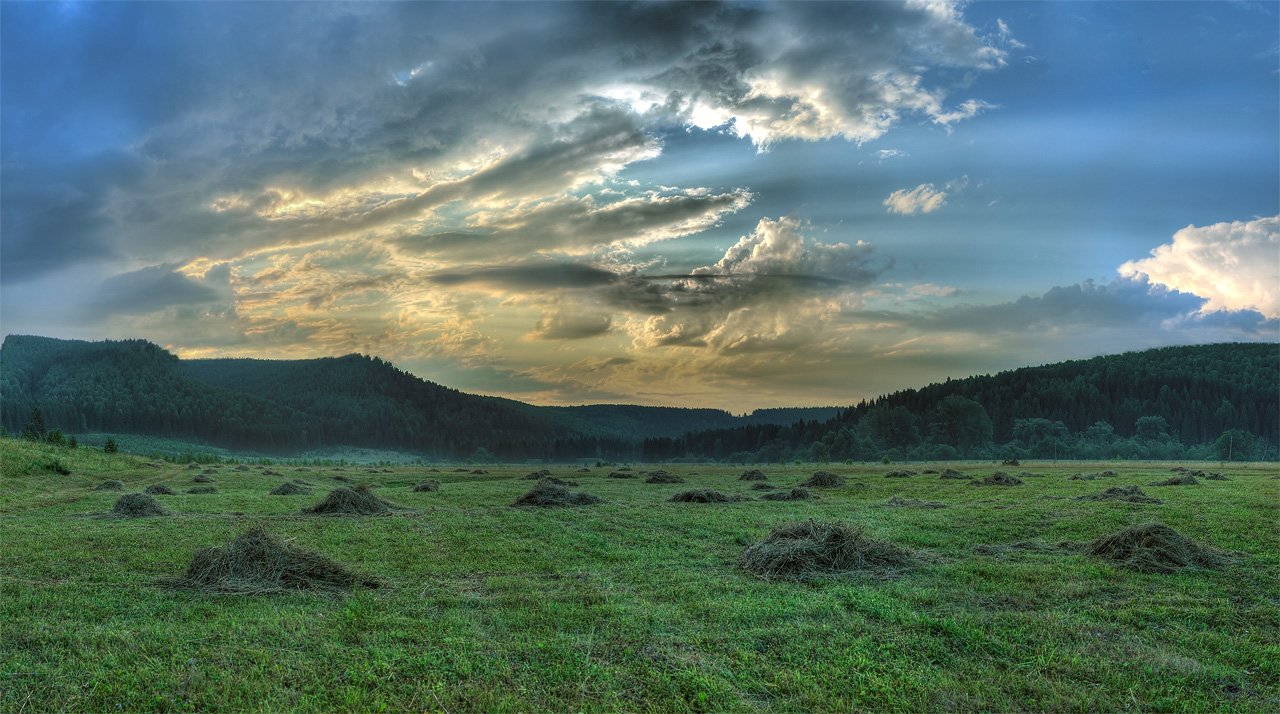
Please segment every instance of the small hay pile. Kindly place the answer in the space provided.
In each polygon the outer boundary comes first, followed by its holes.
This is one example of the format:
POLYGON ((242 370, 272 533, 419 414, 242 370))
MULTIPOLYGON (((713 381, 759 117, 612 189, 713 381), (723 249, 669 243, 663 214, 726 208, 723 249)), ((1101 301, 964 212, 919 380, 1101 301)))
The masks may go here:
MULTIPOLYGON (((487 475, 489 472, 483 469, 475 469, 469 472, 474 475, 487 475)), ((383 471, 387 473, 391 473, 390 469, 383 469, 383 471)))
POLYGON ((1230 556, 1221 550, 1199 544, 1160 523, 1147 523, 1096 539, 1084 545, 1082 549, 1086 555, 1112 561, 1122 566, 1144 572, 1157 573, 1171 573, 1187 567, 1220 568, 1232 562, 1230 556))
POLYGON ((1226 481, 1230 480, 1224 475, 1220 473, 1216 472, 1209 472, 1203 476, 1204 479, 1209 480, 1222 481, 1226 481))
POLYGON ((235 466, 233 470, 239 472, 246 472, 251 470, 247 465, 241 464, 236 466, 235 466))
POLYGON ((608 478, 619 479, 632 479, 637 477, 629 471, 616 470, 611 472, 607 476, 608 478))
POLYGON ((743 472, 739 477, 738 480, 743 481, 766 481, 767 477, 765 473, 758 469, 752 469, 743 472))
POLYGON ((934 509, 947 508, 946 504, 939 502, 906 498, 896 495, 887 501, 886 505, 890 507, 909 508, 934 509))
POLYGON ((725 503, 736 502, 743 499, 739 496, 731 496, 712 489, 693 489, 678 493, 667 499, 672 502, 695 503, 725 503))
POLYGON ((280 472, 270 469, 264 469, 261 475, 270 476, 283 476, 284 474, 280 472))
POLYGON ((1188 474, 1184 474, 1178 476, 1172 477, 1167 480, 1149 483, 1152 486, 1169 486, 1192 485, 1199 485, 1199 482, 1194 475, 1188 474))
POLYGON ((299 484, 292 482, 286 482, 269 491, 269 495, 285 496, 290 495, 310 495, 310 490, 299 484))
POLYGON ((907 565, 912 559, 911 553, 891 543, 872 539, 866 536, 861 527, 838 522, 819 522, 810 520, 776 527, 763 542, 746 547, 739 560, 739 567, 764 580, 785 579, 802 579, 827 574, 907 565))
POLYGON ((119 491, 124 489, 124 483, 119 480, 107 480, 95 486, 92 490, 99 491, 119 491))
POLYGON ((1004 472, 998 471, 983 479, 973 481, 971 485, 978 486, 1011 486, 1022 485, 1023 481, 1017 477, 1011 476, 1004 472))
POLYGON ((201 468, 199 464, 195 462, 189 462, 186 467, 189 470, 197 470, 201 468))
POLYGON ((167 486, 163 484, 152 484, 145 489, 144 493, 151 495, 175 495, 175 492, 167 486))
POLYGON ((434 492, 440 490, 440 484, 439 480, 429 479, 421 482, 413 487, 413 492, 434 492))
POLYGON ((513 505, 518 506, 529 506, 548 507, 589 505, 603 502, 600 498, 585 492, 572 492, 566 487, 543 480, 537 483, 532 489, 516 499, 513 505))
POLYGON ((215 480, 208 476, 202 474, 197 476, 192 479, 192 483, 211 483, 215 480))
POLYGON ((261 594, 293 590, 346 590, 359 586, 375 588, 380 584, 374 579, 353 573, 338 563, 320 554, 300 548, 289 541, 275 536, 259 526, 246 531, 224 546, 201 549, 195 553, 184 577, 177 582, 179 586, 210 593, 227 594, 261 594))
POLYGON ((772 490, 776 488, 773 484, 763 481, 752 483, 751 488, 754 490, 772 490))
POLYGON ((544 476, 538 480, 543 481, 560 486, 575 487, 579 485, 579 483, 574 481, 562 479, 552 476, 544 476))
POLYGON ((211 486, 197 486, 186 490, 186 494, 197 495, 205 495, 218 493, 218 488, 211 486))
POLYGON ((940 479, 957 480, 965 480, 972 479, 972 477, 956 470, 947 467, 940 475, 940 479))
POLYGON ((646 483, 665 484, 673 484, 684 483, 684 479, 676 475, 664 470, 657 470, 650 473, 645 480, 646 483))
POLYGON ((1075 497, 1079 501, 1122 501, 1132 503, 1160 504, 1164 501, 1145 495, 1137 485, 1131 486, 1111 487, 1097 494, 1075 497))
POLYGON ((539 480, 545 477, 548 477, 552 475, 550 470, 544 469, 532 472, 522 477, 524 480, 539 480))
POLYGON ((801 487, 794 487, 788 491, 775 492, 762 495, 760 500, 781 501, 790 501, 811 500, 814 498, 808 489, 801 487))
POLYGON ((917 475, 915 471, 907 470, 894 470, 885 474, 885 478, 909 478, 917 475))
POLYGON ((1080 474, 1078 473, 1070 476, 1068 480, 1087 480, 1091 481, 1096 479, 1096 474, 1080 474))
POLYGON ((826 471, 817 471, 808 479, 800 484, 800 486, 819 488, 830 488, 841 487, 845 485, 845 480, 840 476, 834 473, 826 471))
POLYGON ((302 509, 302 513, 308 515, 333 515, 337 516, 350 515, 384 515, 399 511, 410 510, 381 499, 365 484, 352 489, 340 487, 329 492, 324 500, 308 508, 302 509))
POLYGON ((130 493, 119 497, 113 507, 113 514, 120 517, 131 518, 169 515, 168 511, 159 504, 151 495, 140 493, 130 493))
POLYGON ((1023 471, 1018 474, 1019 478, 1042 478, 1045 476, 1043 474, 1030 472, 1027 471, 1023 471))

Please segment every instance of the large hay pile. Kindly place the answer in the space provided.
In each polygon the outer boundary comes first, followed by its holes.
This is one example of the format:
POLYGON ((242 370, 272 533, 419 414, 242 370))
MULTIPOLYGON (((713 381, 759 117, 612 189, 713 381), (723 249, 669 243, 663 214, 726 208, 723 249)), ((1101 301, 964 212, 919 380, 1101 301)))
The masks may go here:
POLYGON ((1148 485, 1153 486, 1167 486, 1190 485, 1199 485, 1199 482, 1194 475, 1188 474, 1176 476, 1163 481, 1153 482, 1148 485))
POLYGON ((144 493, 152 495, 175 495, 175 492, 167 486, 163 484, 153 484, 144 489, 144 493))
POLYGON ((678 493, 667 499, 672 502, 701 503, 728 503, 742 500, 740 496, 731 496, 712 489, 694 489, 678 493))
POLYGON ((845 485, 845 480, 840 476, 834 473, 826 471, 817 471, 807 480, 799 484, 800 486, 820 488, 828 488, 841 487, 845 485))
POLYGON ((1160 523, 1147 523, 1096 539, 1084 545, 1082 550, 1087 555, 1112 561, 1125 567, 1145 572, 1160 573, 1170 573, 1187 567, 1220 568, 1233 561, 1225 552, 1212 547, 1201 545, 1160 523))
POLYGON ((269 495, 308 495, 311 493, 309 489, 299 484, 292 482, 286 482, 269 491, 269 495))
POLYGON ((747 481, 763 481, 767 480, 766 474, 762 471, 758 469, 752 469, 743 472, 740 476, 738 480, 747 481))
POLYGON ((124 489, 124 483, 119 480, 107 480, 95 486, 92 490, 99 491, 119 491, 124 489))
POLYGON ((384 515, 399 511, 410 510, 388 502, 374 494, 371 488, 361 485, 353 489, 341 487, 332 490, 321 502, 302 510, 302 514, 315 515, 384 515))
POLYGON ((947 467, 940 475, 939 479, 958 480, 967 480, 972 478, 972 477, 956 470, 947 467))
POLYGON ((911 553, 891 543, 872 539, 866 536, 861 527, 835 522, 818 522, 810 520, 776 527, 765 540, 745 549, 739 560, 739 565, 748 572, 764 580, 783 579, 802 579, 819 575, 906 565, 911 561, 911 553))
POLYGON ((412 490, 415 492, 432 492, 440 490, 440 481, 432 479, 427 479, 414 486, 412 490))
POLYGON ((814 498, 808 489, 801 487, 794 487, 788 491, 777 492, 765 494, 761 496, 761 500, 780 501, 788 501, 811 500, 814 498))
POLYGON ((545 507, 589 505, 603 502, 600 498, 585 492, 572 492, 566 487, 543 480, 537 483, 534 488, 517 498, 513 505, 518 506, 532 506, 545 507))
POLYGON ((297 547, 289 541, 276 537, 259 526, 246 531, 224 546, 203 549, 195 553, 184 577, 177 582, 180 586, 212 593, 235 594, 261 594, 291 590, 338 589, 345 590, 358 586, 379 587, 377 580, 356 574, 323 555, 297 547))
POLYGON ((684 483, 684 479, 676 475, 664 470, 658 470, 650 473, 645 480, 646 483, 669 484, 673 484, 684 483))
POLYGON ((211 483, 215 480, 210 477, 202 474, 197 476, 192 479, 192 483, 211 483))
POLYGON ((895 495, 885 504, 890 507, 913 508, 934 509, 947 508, 946 504, 939 502, 905 498, 899 495, 895 495))
POLYGON ((1074 500, 1085 501, 1122 501, 1132 503, 1162 504, 1161 500, 1148 496, 1136 485, 1119 487, 1111 487, 1100 493, 1078 497, 1074 500))
POLYGON ((973 481, 971 485, 978 486, 1014 486, 1023 484, 1023 480, 1003 472, 998 471, 983 479, 973 481))
POLYGON ((169 515, 168 511, 159 504, 151 495, 140 493, 130 493, 119 497, 113 507, 113 514, 120 517, 131 518, 169 515))

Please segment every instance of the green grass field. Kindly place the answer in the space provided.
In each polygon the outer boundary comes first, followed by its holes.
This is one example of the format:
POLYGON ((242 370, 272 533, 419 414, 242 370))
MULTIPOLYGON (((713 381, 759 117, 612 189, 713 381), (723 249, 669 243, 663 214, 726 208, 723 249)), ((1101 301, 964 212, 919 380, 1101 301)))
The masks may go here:
POLYGON ((1014 487, 979 487, 930 475, 886 479, 890 466, 763 466, 772 484, 790 487, 821 467, 849 480, 811 502, 763 502, 730 466, 666 466, 689 483, 665 485, 606 478, 609 468, 551 470, 605 500, 601 505, 552 509, 513 508, 511 502, 530 487, 529 466, 487 467, 488 475, 398 467, 389 472, 276 466, 282 477, 221 467, 210 495, 183 495, 197 470, 81 448, 75 451, 0 439, 0 711, 742 711, 959 710, 1112 711, 1116 710, 1273 711, 1280 709, 1280 539, 1276 530, 1280 488, 1275 465, 1212 467, 1231 479, 1177 487, 1146 486, 1169 475, 1169 465, 955 464, 963 472, 982 477, 997 469, 1045 474, 1014 487), (256 523, 382 581, 385 587, 341 594, 211 595, 166 587, 165 580, 182 575, 196 549, 223 544, 256 523), (739 553, 778 524, 808 518, 846 521, 920 554, 912 567, 802 582, 758 580, 737 568, 739 553), (1148 575, 1065 551, 980 554, 973 547, 1027 540, 1081 541, 1156 519, 1200 542, 1235 552, 1239 561, 1224 569, 1148 575), (385 517, 306 517, 298 510, 323 498, 337 474, 381 484, 377 495, 417 511, 385 517), (129 493, 162 482, 181 494, 158 497, 174 517, 102 519, 120 493, 91 490, 105 479, 120 479, 129 493), (1164 505, 1077 501, 1074 497, 1134 483, 1164 505), (669 504, 670 495, 695 486, 754 498, 731 504, 669 504), (318 484, 310 496, 268 496, 269 489, 293 477, 318 484), (941 509, 889 508, 893 495, 946 503, 941 509), (1119 477, 1073 482, 1069 474, 1115 468, 1119 477), (410 487, 428 476, 443 482, 439 492, 415 493, 410 487), (62 476, 47 468, 55 458, 72 473, 62 476))

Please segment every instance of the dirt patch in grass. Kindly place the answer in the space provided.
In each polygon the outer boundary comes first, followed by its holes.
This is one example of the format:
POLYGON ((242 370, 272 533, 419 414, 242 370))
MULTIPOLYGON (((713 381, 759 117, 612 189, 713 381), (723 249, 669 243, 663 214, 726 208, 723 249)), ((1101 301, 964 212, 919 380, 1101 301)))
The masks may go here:
POLYGON ((1003 472, 998 471, 985 478, 973 481, 971 485, 978 486, 1014 486, 1023 484, 1023 480, 1003 472))
POLYGON ((1227 553, 1216 548, 1200 544, 1159 523, 1146 523, 1101 537, 1083 545, 1081 549, 1085 555, 1110 561, 1122 566, 1143 572, 1170 573, 1189 567, 1216 569, 1229 565, 1233 560, 1227 553))
POLYGON ((765 494, 761 496, 761 500, 778 501, 789 501, 812 500, 815 498, 808 489, 801 487, 794 487, 787 491, 782 491, 765 494))
POLYGON ((766 481, 767 477, 765 473, 758 469, 745 470, 739 477, 738 480, 743 481, 766 481))
POLYGON ((686 482, 681 477, 664 470, 658 470, 650 473, 645 480, 646 483, 667 484, 676 484, 686 482))
POLYGON ((1198 485, 1200 483, 1195 476, 1188 473, 1173 477, 1163 481, 1151 482, 1149 486, 1167 486, 1198 485))
POLYGON ((311 493, 309 489, 299 484, 292 482, 286 482, 269 491, 269 495, 276 495, 280 496, 287 495, 308 495, 311 493))
POLYGON ((946 504, 939 502, 907 498, 897 495, 896 495, 887 500, 886 506, 892 507, 930 509, 934 509, 947 508, 946 504))
POLYGON ((170 513, 154 499, 152 495, 141 493, 131 493, 120 496, 115 503, 112 510, 112 514, 118 517, 131 518, 161 516, 166 516, 170 513))
POLYGON ((841 487, 845 485, 845 480, 840 476, 834 473, 826 471, 817 471, 807 480, 799 484, 800 486, 816 488, 830 488, 841 487))
POLYGON ((98 491, 119 491, 123 490, 125 486, 123 482, 118 480, 107 480, 93 487, 93 490, 98 491))
POLYGON ((907 470, 894 470, 886 473, 884 478, 909 478, 917 475, 915 471, 907 470))
POLYGON ((600 498, 585 492, 573 492, 565 487, 546 480, 541 480, 532 489, 516 499, 513 505, 520 506, 552 507, 589 505, 603 502, 600 498))
POLYGON ((878 570, 908 565, 913 560, 910 552, 889 542, 868 538, 861 527, 839 522, 821 522, 810 520, 776 527, 762 542, 747 547, 739 558, 739 567, 763 580, 786 579, 801 580, 817 576, 864 570, 878 570))
POLYGON ((185 493, 193 495, 201 495, 214 494, 218 493, 218 488, 211 486, 198 486, 187 489, 185 493))
POLYGON ((608 478, 619 479, 632 479, 637 477, 634 474, 628 471, 617 470, 610 472, 607 476, 608 478))
POLYGON ((742 500, 741 496, 725 494, 719 491, 712 489, 693 489, 678 493, 667 499, 672 502, 695 503, 725 503, 736 502, 742 500))
POLYGON ((1136 484, 1131 486, 1111 487, 1099 493, 1090 495, 1075 497, 1080 501, 1121 501, 1133 503, 1162 504, 1161 500, 1147 496, 1136 484))
POLYGON ((439 480, 429 479, 421 482, 413 487, 413 492, 434 492, 440 490, 440 484, 439 480))
POLYGON ((300 548, 289 541, 273 535, 260 526, 246 531, 224 546, 201 549, 195 553, 184 577, 175 582, 177 586, 215 594, 263 594, 294 590, 346 590, 356 587, 379 588, 378 580, 354 573, 338 563, 318 553, 300 548))
POLYGON ((956 480, 968 480, 973 478, 973 477, 953 469, 949 468, 943 471, 940 475, 939 479, 956 480))
POLYGON ((175 495, 175 491, 163 484, 153 484, 144 489, 144 493, 151 495, 175 495))
POLYGON ((375 515, 383 515, 411 510, 404 507, 388 502, 374 494, 371 488, 363 484, 354 488, 339 487, 333 490, 320 502, 301 511, 305 515, 358 516, 375 515))

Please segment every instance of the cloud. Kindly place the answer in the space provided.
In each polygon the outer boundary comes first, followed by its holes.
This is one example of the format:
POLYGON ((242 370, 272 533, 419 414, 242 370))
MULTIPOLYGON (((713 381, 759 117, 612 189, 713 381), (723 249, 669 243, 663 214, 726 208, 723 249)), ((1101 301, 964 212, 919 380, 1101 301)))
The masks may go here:
POLYGON ((889 212, 901 215, 913 215, 917 213, 927 214, 938 210, 946 205, 947 192, 938 190, 932 183, 919 184, 915 189, 900 189, 892 192, 883 202, 889 212))
POLYGON ((562 311, 545 316, 538 322, 530 336, 535 339, 552 340, 570 340, 590 338, 608 333, 611 326, 611 317, 606 314, 570 314, 562 311))
POLYGON ((761 219, 752 233, 741 237, 715 264, 693 270, 693 275, 730 275, 811 276, 863 284, 883 269, 871 267, 870 259, 873 247, 859 240, 854 246, 846 243, 826 244, 807 241, 800 231, 801 225, 798 219, 784 216, 776 220, 761 219))
POLYGON ((1151 257, 1122 264, 1117 270, 1121 275, 1136 279, 1144 278, 1149 282, 1205 298, 1202 312, 1255 310, 1269 318, 1280 318, 1280 236, 1280 217, 1273 216, 1247 221, 1224 222, 1201 227, 1190 225, 1176 232, 1170 242, 1151 251, 1151 257))
MULTIPOLYGON (((99 288, 91 305, 98 314, 140 314, 154 312, 177 306, 213 302, 222 297, 219 292, 204 281, 194 279, 175 271, 173 265, 156 265, 111 277, 104 281, 99 288)), ((225 270, 220 272, 225 281, 225 270)))
POLYGON ((434 273, 428 276, 429 280, 441 285, 451 286, 473 284, 486 284, 508 289, 543 290, 566 288, 585 288, 613 284, 619 280, 619 275, 610 271, 586 265, 567 263, 528 263, 516 265, 479 268, 470 270, 434 273))

